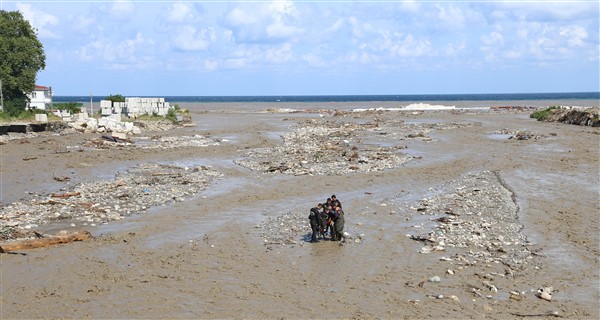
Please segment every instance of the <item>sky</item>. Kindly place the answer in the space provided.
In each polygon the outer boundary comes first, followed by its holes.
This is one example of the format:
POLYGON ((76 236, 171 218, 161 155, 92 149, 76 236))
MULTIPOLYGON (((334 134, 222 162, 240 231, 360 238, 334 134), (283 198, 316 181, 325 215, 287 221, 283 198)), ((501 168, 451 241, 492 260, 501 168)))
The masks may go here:
POLYGON ((387 1, 155 1, 151 0, 95 1, 42 0, 32 1, 0 0, 1 10, 20 11, 36 30, 46 52, 46 68, 38 73, 37 84, 52 87, 55 95, 196 96, 281 95, 371 95, 556 92, 577 92, 600 91, 599 1, 387 1))

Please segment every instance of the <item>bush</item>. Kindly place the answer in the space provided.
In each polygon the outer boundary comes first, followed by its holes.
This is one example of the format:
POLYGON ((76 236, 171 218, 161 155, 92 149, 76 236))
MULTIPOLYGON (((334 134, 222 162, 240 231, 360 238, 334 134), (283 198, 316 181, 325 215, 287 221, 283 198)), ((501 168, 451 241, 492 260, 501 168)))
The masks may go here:
POLYGON ((35 115, 38 114, 46 114, 48 113, 44 110, 39 110, 33 109, 35 110, 22 110, 19 112, 15 111, 17 110, 12 110, 9 112, 0 112, 0 121, 8 122, 15 121, 34 121, 35 119, 35 115))
POLYGON ((558 106, 551 106, 543 110, 539 110, 534 112, 530 115, 530 118, 534 118, 538 120, 538 121, 542 121, 547 119, 556 111, 553 111, 561 108, 558 106))
POLYGON ((178 123, 177 116, 177 110, 174 108, 170 108, 172 109, 169 109, 167 114, 165 118, 170 121, 174 124, 178 123))
POLYGON ((83 103, 75 102, 67 102, 65 103, 54 103, 53 105, 56 109, 63 110, 67 110, 72 114, 80 113, 83 106, 83 103))

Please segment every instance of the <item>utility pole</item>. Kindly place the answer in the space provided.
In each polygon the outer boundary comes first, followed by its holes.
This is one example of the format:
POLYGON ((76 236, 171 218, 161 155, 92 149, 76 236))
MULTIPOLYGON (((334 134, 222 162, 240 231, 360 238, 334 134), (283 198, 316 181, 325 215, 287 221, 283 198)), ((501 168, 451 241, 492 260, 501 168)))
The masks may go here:
POLYGON ((3 101, 3 96, 2 85, 2 81, 0 78, 0 112, 3 111, 3 106, 4 108, 3 101))
POLYGON ((90 92, 90 104, 91 110, 90 117, 93 117, 93 95, 91 91, 90 92))

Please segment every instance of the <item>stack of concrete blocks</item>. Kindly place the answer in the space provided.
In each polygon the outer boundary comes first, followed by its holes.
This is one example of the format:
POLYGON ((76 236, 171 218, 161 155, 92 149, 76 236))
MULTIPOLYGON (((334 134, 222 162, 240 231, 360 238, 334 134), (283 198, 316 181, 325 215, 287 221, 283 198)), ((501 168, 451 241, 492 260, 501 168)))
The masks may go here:
POLYGON ((125 99, 125 102, 116 102, 111 104, 111 102, 107 100, 102 100, 101 102, 102 116, 109 116, 115 114, 119 115, 123 114, 129 117, 135 118, 141 115, 151 115, 156 114, 164 117, 172 107, 170 106, 169 102, 165 102, 165 98, 148 98, 130 97, 125 99))
POLYGON ((110 116, 113 112, 112 106, 112 102, 109 100, 102 100, 100 101, 101 111, 101 115, 104 116, 110 116))
POLYGON ((135 117, 146 114, 150 115, 155 114, 162 116, 166 115, 171 107, 169 103, 165 102, 165 98, 146 98, 133 97, 129 98, 126 98, 126 111, 123 112, 130 117, 135 117))
POLYGON ((123 110, 126 106, 126 102, 115 102, 113 103, 112 114, 115 115, 115 114, 120 116, 119 117, 121 116, 123 110))

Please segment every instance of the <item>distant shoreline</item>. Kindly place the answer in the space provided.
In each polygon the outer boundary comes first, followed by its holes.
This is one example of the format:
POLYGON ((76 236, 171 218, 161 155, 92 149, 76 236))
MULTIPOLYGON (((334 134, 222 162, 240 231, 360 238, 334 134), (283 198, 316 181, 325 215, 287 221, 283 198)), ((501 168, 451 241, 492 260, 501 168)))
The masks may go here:
MULTIPOLYGON (((338 95, 326 96, 212 96, 160 96, 173 105, 194 110, 207 110, 218 109, 255 111, 271 108, 285 108, 302 110, 307 109, 341 109, 345 110, 360 108, 399 108, 415 103, 421 103, 434 105, 453 106, 459 108, 483 108, 499 106, 518 106, 543 107, 559 105, 565 106, 595 107, 600 106, 600 92, 578 92, 572 93, 486 94, 422 95, 352 95, 342 96, 338 95)), ((90 96, 54 96, 54 103, 69 102, 82 102, 85 109, 90 109, 90 96)), ((93 97, 94 109, 99 111, 99 101, 105 97, 102 96, 93 97)))
MULTIPOLYGON (((596 101, 600 100, 600 92, 566 92, 562 93, 513 93, 491 94, 425 94, 403 95, 288 95, 278 96, 274 95, 264 96, 167 96, 156 95, 153 97, 163 97, 168 101, 174 103, 180 102, 193 103, 289 103, 293 102, 298 103, 319 103, 342 102, 350 103, 369 102, 444 102, 449 101, 453 102, 462 101, 526 101, 549 100, 589 100, 596 101)), ((90 102, 90 96, 63 96, 57 95, 53 97, 55 102, 90 102)), ((104 96, 92 96, 93 102, 98 102, 104 98, 104 96)))

